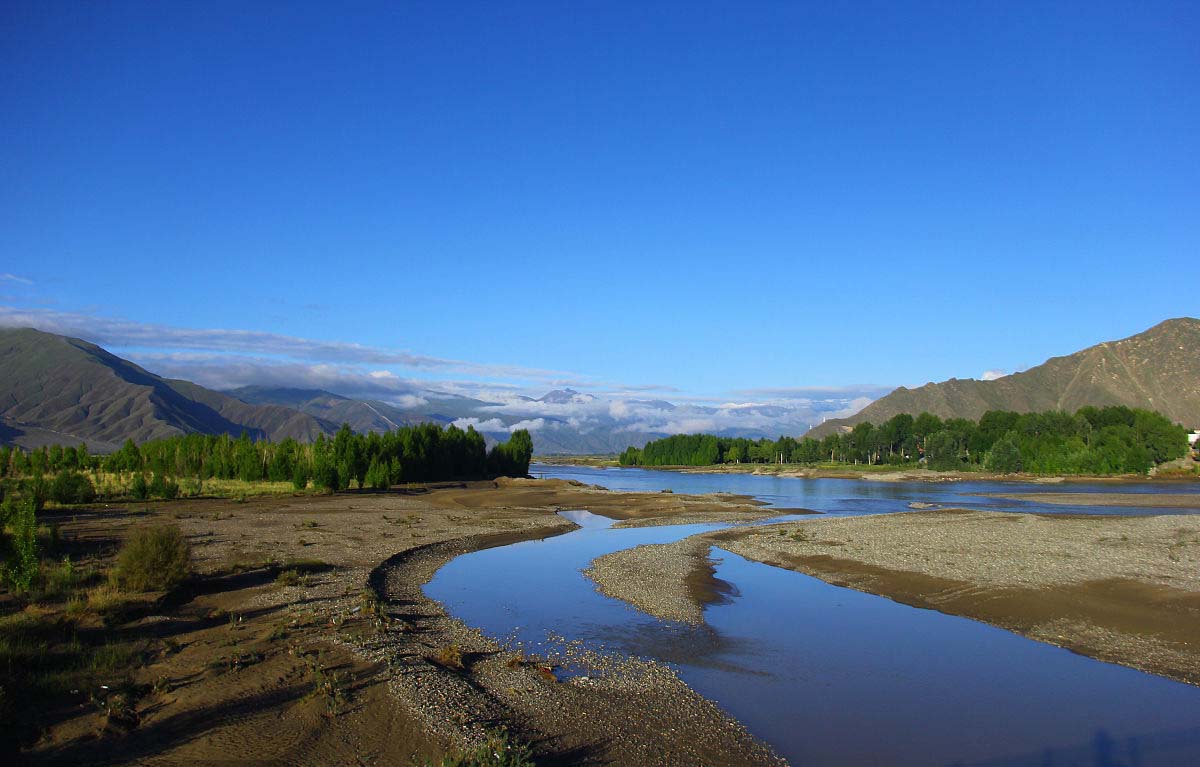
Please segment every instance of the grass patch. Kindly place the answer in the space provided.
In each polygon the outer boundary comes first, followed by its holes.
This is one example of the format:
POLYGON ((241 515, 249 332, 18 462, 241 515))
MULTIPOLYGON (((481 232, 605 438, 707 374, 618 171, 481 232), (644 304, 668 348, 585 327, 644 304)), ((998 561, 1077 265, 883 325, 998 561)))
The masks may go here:
POLYGON ((425 767, 536 767, 530 749, 510 736, 503 730, 496 729, 488 731, 485 743, 472 750, 453 755, 446 756, 436 763, 424 762, 425 767))
POLYGON ((455 644, 449 644, 438 649, 433 658, 434 661, 445 668, 456 671, 461 671, 465 669, 461 649, 455 644))
POLYGON ((141 663, 144 653, 142 643, 104 638, 98 633, 80 630, 80 620, 57 611, 51 612, 39 605, 29 605, 24 610, 0 617, 0 694, 7 709, 4 713, 5 726, 0 729, 0 751, 30 744, 49 722, 47 714, 71 699, 86 703, 88 693, 95 700, 107 702, 111 695, 100 685, 108 685, 111 689, 126 685, 129 670, 141 663))
POLYGON ((340 707, 347 702, 348 677, 345 673, 334 670, 324 664, 319 653, 314 651, 298 651, 298 655, 304 662, 309 672, 313 687, 309 696, 325 701, 329 715, 335 715, 340 707))
POLYGON ((302 575, 298 570, 291 568, 282 570, 276 577, 275 582, 277 585, 286 587, 303 586, 309 585, 309 581, 308 576, 302 575))

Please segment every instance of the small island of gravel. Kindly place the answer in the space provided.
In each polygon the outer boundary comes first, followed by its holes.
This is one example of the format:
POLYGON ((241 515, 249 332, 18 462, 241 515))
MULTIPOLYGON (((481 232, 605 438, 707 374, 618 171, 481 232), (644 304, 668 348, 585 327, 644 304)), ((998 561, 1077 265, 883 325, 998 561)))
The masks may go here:
POLYGON ((668 544, 648 544, 602 556, 594 560, 584 574, 596 583, 599 590, 608 596, 624 601, 645 612, 663 620, 695 624, 703 623, 703 606, 721 599, 734 588, 714 576, 715 567, 707 555, 712 543, 699 535, 668 544))

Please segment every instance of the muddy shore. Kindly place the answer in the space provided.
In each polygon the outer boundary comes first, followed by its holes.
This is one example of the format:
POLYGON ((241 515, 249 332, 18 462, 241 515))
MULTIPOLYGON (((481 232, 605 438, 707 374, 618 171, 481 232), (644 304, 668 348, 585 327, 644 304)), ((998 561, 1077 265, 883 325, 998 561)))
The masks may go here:
POLYGON ((129 670, 131 681, 146 693, 136 701, 136 727, 114 735, 84 691, 48 716, 43 734, 20 758, 34 764, 194 764, 237 758, 260 763, 407 764, 435 761, 478 743, 485 727, 503 727, 531 745, 541 764, 772 764, 775 756, 714 705, 693 692, 666 667, 570 649, 560 658, 527 658, 510 653, 447 615, 419 589, 443 561, 475 548, 555 534, 574 527, 555 511, 585 508, 620 520, 666 523, 697 516, 731 522, 776 513, 744 498, 611 493, 566 482, 501 481, 367 493, 232 500, 195 500, 70 510, 49 515, 66 540, 105 561, 133 528, 165 522, 178 525, 192 544, 194 576, 186 594, 162 600, 150 615, 104 629, 144 637, 146 663, 129 670), (583 677, 560 683, 546 669, 567 665, 587 669, 583 677))

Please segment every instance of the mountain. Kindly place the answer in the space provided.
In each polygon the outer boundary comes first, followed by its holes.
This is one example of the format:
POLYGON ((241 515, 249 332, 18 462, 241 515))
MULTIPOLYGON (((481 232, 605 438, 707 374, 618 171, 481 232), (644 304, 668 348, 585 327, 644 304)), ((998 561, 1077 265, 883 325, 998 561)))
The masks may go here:
POLYGON ((1060 410, 1071 412, 1085 406, 1123 405, 1157 411, 1188 427, 1200 426, 1200 319, 1180 318, 1165 321, 1142 333, 1121 340, 1101 343, 1070 355, 1054 358, 1029 370, 988 381, 952 379, 912 389, 902 387, 872 403, 852 417, 830 420, 810 430, 806 436, 821 437, 861 422, 881 423, 900 413, 918 414, 926 411, 944 418, 959 417, 975 420, 991 409, 1024 412, 1060 410))
POLYGON ((339 425, 346 422, 356 432, 382 432, 420 423, 429 422, 444 424, 452 421, 453 417, 420 409, 404 409, 376 400, 357 400, 322 390, 273 387, 247 386, 225 392, 247 403, 263 405, 273 404, 285 406, 317 418, 325 422, 339 425))
POLYGON ((29 447, 55 442, 70 444, 85 441, 97 451, 108 450, 129 438, 137 442, 187 433, 248 433, 255 438, 312 440, 320 433, 332 433, 335 425, 280 405, 254 405, 186 381, 164 379, 87 341, 28 329, 0 329, 0 425, 0 440, 29 447))
POLYGON ((563 390, 554 390, 549 392, 542 397, 532 401, 540 402, 550 404, 560 404, 581 403, 593 401, 597 399, 594 395, 586 394, 582 394, 572 389, 568 388, 563 390))

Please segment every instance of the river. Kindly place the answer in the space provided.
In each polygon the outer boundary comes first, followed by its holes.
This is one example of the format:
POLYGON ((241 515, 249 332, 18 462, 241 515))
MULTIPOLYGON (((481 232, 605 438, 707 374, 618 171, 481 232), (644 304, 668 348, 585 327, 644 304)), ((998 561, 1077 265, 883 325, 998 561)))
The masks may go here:
MULTIPOLYGON (((582 528, 567 534, 463 555, 444 566, 425 589, 455 616, 500 640, 520 643, 534 651, 553 643, 551 636, 584 642, 590 648, 634 654, 672 664, 687 683, 728 711, 795 765, 951 765, 1200 764, 1200 688, 1084 657, 975 621, 907 606, 719 551, 716 576, 736 587, 731 599, 705 608, 705 625, 697 627, 661 621, 599 593, 580 571, 600 555, 642 544, 674 541, 721 525, 692 525, 613 529, 611 521, 582 511, 569 514, 582 528)), ((805 507, 838 515, 902 511, 913 501, 977 508, 1099 513, 1095 508, 1026 503, 975 496, 981 492, 1024 492, 1026 487, 1009 483, 900 483, 550 466, 536 466, 532 473, 578 480, 615 489, 745 493, 781 508, 805 507)), ((1071 484, 1070 492, 1109 491, 1112 486, 1071 484)), ((1159 484, 1135 489, 1123 484, 1122 492, 1158 492, 1159 484)), ((1104 508, 1101 513, 1148 513, 1145 509, 1104 508)))

